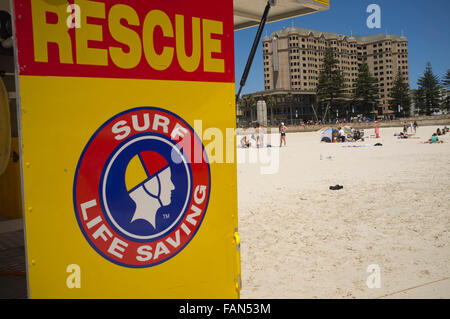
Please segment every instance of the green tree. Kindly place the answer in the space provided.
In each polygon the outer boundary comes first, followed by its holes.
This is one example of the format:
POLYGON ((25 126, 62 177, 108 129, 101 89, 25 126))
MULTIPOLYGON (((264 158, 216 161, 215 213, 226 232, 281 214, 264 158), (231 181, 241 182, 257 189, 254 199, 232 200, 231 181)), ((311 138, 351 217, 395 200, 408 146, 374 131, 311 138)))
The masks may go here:
POLYGON ((324 119, 328 116, 330 120, 330 114, 334 114, 333 110, 335 107, 334 102, 338 99, 342 98, 345 80, 343 75, 338 66, 339 61, 334 56, 334 52, 333 48, 327 48, 325 52, 323 65, 320 71, 318 83, 316 89, 317 98, 319 106, 322 111, 322 115, 324 119))
POLYGON ((411 106, 411 99, 409 93, 409 84, 405 80, 401 72, 401 70, 399 67, 393 86, 390 96, 389 106, 391 110, 395 111, 396 116, 398 117, 402 116, 409 115, 411 106), (398 110, 400 105, 400 111, 398 110))
POLYGON ((369 67, 366 62, 360 65, 358 72, 358 76, 356 82, 356 86, 354 92, 353 98, 355 107, 355 111, 360 114, 367 115, 375 112, 375 108, 377 104, 378 100, 378 96, 377 79, 370 74, 369 67))
POLYGON ((443 99, 441 103, 441 109, 450 110, 450 96, 447 91, 447 94, 443 99))
POLYGON ((428 62, 423 76, 419 78, 418 83, 418 89, 423 97, 423 102, 421 109, 423 109, 426 115, 429 115, 438 108, 440 107, 440 87, 439 82, 440 84, 439 78, 433 73, 432 68, 430 63, 428 62))
POLYGON ((424 92, 423 90, 419 88, 420 89, 415 90, 413 94, 413 99, 415 106, 415 112, 416 110, 418 114, 424 114, 424 92))
POLYGON ((442 81, 443 86, 449 90, 450 90, 450 69, 448 69, 447 72, 442 81))
POLYGON ((448 93, 448 92, 450 89, 450 69, 449 69, 444 77, 442 81, 442 84, 447 91, 447 93, 442 102, 442 108, 447 109, 445 110, 450 110, 450 96, 448 93))

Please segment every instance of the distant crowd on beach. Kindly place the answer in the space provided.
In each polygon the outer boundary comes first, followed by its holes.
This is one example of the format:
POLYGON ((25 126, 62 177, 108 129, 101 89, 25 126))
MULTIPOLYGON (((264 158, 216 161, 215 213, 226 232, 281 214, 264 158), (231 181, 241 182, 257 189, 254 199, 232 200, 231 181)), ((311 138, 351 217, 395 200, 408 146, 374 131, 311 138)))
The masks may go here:
MULTIPOLYGON (((405 122, 403 127, 403 131, 399 133, 394 134, 394 136, 396 136, 400 139, 408 139, 415 138, 415 135, 417 131, 418 125, 416 121, 409 123, 405 122), (409 128, 410 129, 410 133, 408 133, 409 128)), ((438 136, 439 136, 447 134, 449 131, 449 129, 446 125, 442 130, 439 128, 437 128, 436 132, 432 135, 430 139, 423 143, 427 143, 434 144, 437 143, 444 143, 441 139, 440 141, 438 136)))
MULTIPOLYGON (((249 135, 245 135, 241 138, 240 143, 241 148, 247 148, 254 147, 258 148, 267 147, 272 147, 269 141, 265 141, 265 135, 266 129, 261 127, 260 123, 256 123, 253 133, 249 135)), ((280 136, 280 147, 285 146, 287 146, 286 137, 286 133, 288 129, 282 121, 278 128, 280 136)))
POLYGON ((418 125, 416 121, 412 122, 409 123, 405 122, 404 123, 402 132, 398 133, 399 134, 395 133, 394 136, 396 136, 400 139, 407 139, 412 137, 416 134, 418 126, 418 125), (408 129, 410 129, 410 133, 408 133, 408 129))
POLYGON ((369 122, 373 120, 367 117, 359 117, 361 118, 349 119, 337 119, 333 121, 329 121, 325 120, 324 121, 320 120, 315 121, 311 120, 305 121, 300 120, 297 124, 302 127, 315 126, 330 124, 336 124, 352 123, 352 122, 356 123, 360 123, 369 122))
MULTIPOLYGON (((262 127, 259 123, 256 123, 254 127, 253 132, 249 135, 245 135, 240 139, 240 148, 247 148, 254 147, 258 148, 267 147, 272 147, 270 141, 266 141, 265 138, 266 129, 262 127)), ((359 140, 364 141, 364 131, 355 129, 350 126, 340 126, 336 129, 331 129, 331 137, 330 142, 355 142, 359 140)), ((417 121, 411 121, 410 123, 404 122, 403 129, 400 133, 393 134, 400 139, 418 139, 415 135, 417 132, 418 126, 417 121)), ((439 136, 449 133, 449 129, 446 125, 442 130, 438 128, 431 138, 423 143, 428 143, 432 144, 437 143, 443 143, 443 141, 439 140, 439 136)), ((278 127, 278 131, 280 135, 280 147, 287 146, 286 135, 288 129, 284 122, 281 122, 278 127)), ((379 122, 375 120, 375 134, 375 138, 380 138, 380 129, 379 122)))
MULTIPOLYGON (((365 116, 358 116, 360 117, 348 118, 340 118, 333 120, 320 120, 312 121, 314 120, 303 121, 301 120, 295 123, 298 125, 302 127, 314 126, 332 124, 344 126, 344 123, 365 123, 374 122, 375 120, 369 117, 365 116)), ((386 115, 382 118, 377 121, 392 121, 393 119, 386 115)))
POLYGON ((449 131, 449 129, 446 125, 441 131, 439 127, 436 132, 437 133, 433 133, 432 137, 426 142, 425 143, 435 144, 436 143, 443 143, 445 142, 441 140, 440 141, 438 136, 444 135, 448 133, 449 131))

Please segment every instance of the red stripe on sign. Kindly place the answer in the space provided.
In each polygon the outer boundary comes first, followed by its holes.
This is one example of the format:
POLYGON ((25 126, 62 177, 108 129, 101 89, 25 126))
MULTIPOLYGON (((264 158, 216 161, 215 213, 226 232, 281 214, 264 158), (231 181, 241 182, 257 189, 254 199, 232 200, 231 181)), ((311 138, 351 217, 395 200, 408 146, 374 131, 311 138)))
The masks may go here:
POLYGON ((20 75, 150 79, 192 81, 225 82, 234 82, 233 0, 224 0, 212 2, 207 0, 174 0, 168 1, 148 0, 144 1, 118 0, 111 1, 105 0, 90 1, 86 0, 14 0, 16 40, 20 75))

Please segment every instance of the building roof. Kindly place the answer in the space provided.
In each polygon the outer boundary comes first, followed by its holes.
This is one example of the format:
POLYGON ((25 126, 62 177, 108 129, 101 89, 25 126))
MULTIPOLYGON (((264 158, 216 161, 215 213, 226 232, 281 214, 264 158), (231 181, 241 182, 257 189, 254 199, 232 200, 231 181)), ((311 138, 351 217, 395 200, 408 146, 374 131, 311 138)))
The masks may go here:
POLYGON ((355 40, 358 42, 370 42, 379 40, 390 39, 407 39, 404 37, 400 37, 396 34, 392 34, 380 33, 367 36, 352 35, 350 36, 342 34, 331 32, 320 31, 303 28, 295 27, 289 27, 274 32, 268 37, 263 38, 263 42, 272 39, 276 36, 286 35, 290 33, 298 33, 303 35, 307 35, 311 34, 315 37, 319 37, 323 36, 327 39, 332 39, 345 40, 343 39, 351 40, 355 40))

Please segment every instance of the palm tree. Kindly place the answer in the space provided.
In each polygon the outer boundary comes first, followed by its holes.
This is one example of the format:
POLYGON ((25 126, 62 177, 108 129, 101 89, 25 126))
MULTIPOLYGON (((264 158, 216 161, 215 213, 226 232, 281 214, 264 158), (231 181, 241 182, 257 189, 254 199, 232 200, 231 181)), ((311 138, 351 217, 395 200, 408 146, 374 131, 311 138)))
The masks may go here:
POLYGON ((246 107, 250 110, 250 114, 251 120, 253 123, 255 116, 254 115, 256 103, 256 100, 253 95, 249 95, 245 98, 246 102, 246 107))
POLYGON ((275 105, 275 100, 274 96, 270 95, 266 96, 266 103, 267 105, 270 109, 271 124, 273 124, 274 119, 273 116, 273 108, 275 105))
POLYGON ((292 109, 292 104, 293 96, 291 92, 289 92, 285 95, 285 99, 288 104, 289 104, 290 114, 290 123, 291 125, 293 121, 292 112, 293 114, 292 109))

